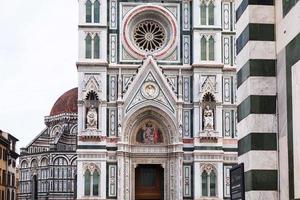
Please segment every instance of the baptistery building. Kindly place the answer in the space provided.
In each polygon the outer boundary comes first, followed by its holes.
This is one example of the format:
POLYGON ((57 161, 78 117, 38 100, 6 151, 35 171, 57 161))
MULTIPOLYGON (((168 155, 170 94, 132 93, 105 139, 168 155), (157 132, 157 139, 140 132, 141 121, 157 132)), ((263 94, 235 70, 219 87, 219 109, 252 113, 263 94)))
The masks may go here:
POLYGON ((116 199, 120 200, 147 199, 155 200, 208 199, 230 199, 229 170, 237 161, 236 100, 235 35, 234 11, 235 7, 234 1, 208 0, 159 1, 153 0, 123 1, 113 0, 79 0, 79 56, 77 64, 78 76, 78 114, 77 157, 77 199, 116 199))

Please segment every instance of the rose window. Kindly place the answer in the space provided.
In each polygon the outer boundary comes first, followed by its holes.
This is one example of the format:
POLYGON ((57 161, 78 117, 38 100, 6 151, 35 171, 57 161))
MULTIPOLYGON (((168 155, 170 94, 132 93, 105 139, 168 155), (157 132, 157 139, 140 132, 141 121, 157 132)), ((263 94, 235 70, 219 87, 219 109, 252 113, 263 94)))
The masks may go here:
POLYGON ((143 21, 136 25, 135 30, 134 28, 133 38, 136 45, 138 47, 142 50, 148 52, 152 52, 156 51, 161 48, 164 44, 166 39, 166 33, 164 28, 157 22, 150 20, 145 20, 147 21, 143 21))

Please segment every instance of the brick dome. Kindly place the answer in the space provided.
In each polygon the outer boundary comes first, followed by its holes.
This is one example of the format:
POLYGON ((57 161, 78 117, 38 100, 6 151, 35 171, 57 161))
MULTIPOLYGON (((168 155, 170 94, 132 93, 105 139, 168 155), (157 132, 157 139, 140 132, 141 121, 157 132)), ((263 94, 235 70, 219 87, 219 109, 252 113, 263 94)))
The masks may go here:
POLYGON ((78 92, 78 88, 76 87, 66 92, 58 98, 54 105, 53 106, 50 113, 50 116, 58 115, 64 113, 77 113, 77 106, 78 92))

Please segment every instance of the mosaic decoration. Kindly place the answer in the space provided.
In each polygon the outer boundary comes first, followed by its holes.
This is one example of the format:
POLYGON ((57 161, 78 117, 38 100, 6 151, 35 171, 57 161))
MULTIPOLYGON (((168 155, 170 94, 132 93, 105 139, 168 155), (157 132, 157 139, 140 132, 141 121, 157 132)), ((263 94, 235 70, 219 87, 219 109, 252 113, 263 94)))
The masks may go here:
POLYGON ((136 136, 136 140, 138 143, 149 144, 156 144, 163 143, 163 136, 160 129, 154 124, 150 121, 147 121, 138 131, 136 136))

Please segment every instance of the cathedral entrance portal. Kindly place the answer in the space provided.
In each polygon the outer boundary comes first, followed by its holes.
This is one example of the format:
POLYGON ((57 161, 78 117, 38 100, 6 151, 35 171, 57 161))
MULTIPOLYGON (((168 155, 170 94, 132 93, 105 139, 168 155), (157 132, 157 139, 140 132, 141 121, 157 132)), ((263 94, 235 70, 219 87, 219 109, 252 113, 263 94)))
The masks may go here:
POLYGON ((151 164, 148 165, 144 164, 142 165, 138 165, 136 169, 135 170, 135 199, 138 200, 163 200, 164 198, 164 171, 161 165, 151 164))

